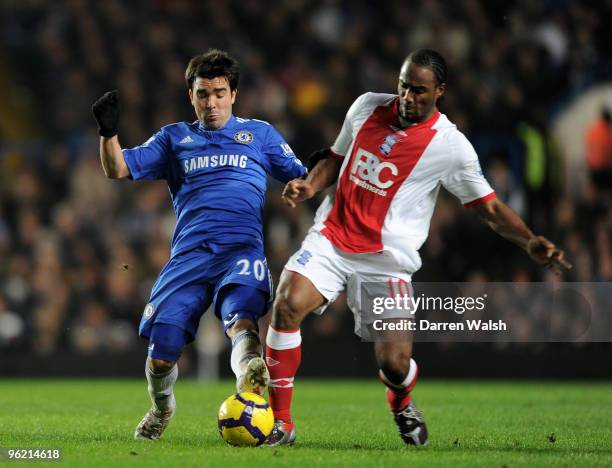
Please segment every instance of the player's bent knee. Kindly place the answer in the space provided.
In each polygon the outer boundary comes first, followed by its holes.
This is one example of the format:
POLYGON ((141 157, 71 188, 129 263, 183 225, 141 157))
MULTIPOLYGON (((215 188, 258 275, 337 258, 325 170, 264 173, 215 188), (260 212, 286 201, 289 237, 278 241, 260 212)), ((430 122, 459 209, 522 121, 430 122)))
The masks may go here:
POLYGON ((281 278, 273 308, 272 319, 272 327, 281 330, 298 329, 305 316, 325 303, 326 299, 322 295, 315 287, 309 279, 299 274, 284 270, 281 278))
POLYGON ((158 374, 167 372, 171 370, 174 365, 175 365, 176 361, 168 361, 160 359, 150 358, 150 366, 154 373, 158 374))
POLYGON ((408 374, 410 369, 411 353, 401 350, 397 350, 396 352, 386 353, 379 359, 379 366, 388 379, 394 382, 401 382, 408 374))
POLYGON ((283 330, 299 328, 301 321, 301 316, 298 305, 290 296, 283 294, 279 294, 274 302, 272 318, 272 326, 276 329, 283 330))
POLYGON ((388 379, 392 382, 400 382, 405 379, 409 372, 409 359, 407 365, 403 365, 403 363, 397 362, 387 362, 383 363, 380 367, 383 372, 388 379))

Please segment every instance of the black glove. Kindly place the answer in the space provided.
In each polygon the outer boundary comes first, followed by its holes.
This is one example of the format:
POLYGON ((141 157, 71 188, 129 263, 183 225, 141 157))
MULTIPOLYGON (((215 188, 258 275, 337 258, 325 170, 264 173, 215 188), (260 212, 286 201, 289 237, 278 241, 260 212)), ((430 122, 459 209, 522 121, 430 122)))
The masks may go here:
POLYGON ((111 137, 117 135, 118 131, 119 114, 118 91, 114 89, 113 91, 107 92, 96 101, 94 103, 91 108, 95 119, 98 125, 98 133, 104 137, 111 137))
POLYGON ((329 157, 330 155, 330 148, 326 148, 317 150, 310 154, 307 160, 306 165, 309 173, 315 167, 318 162, 329 157))

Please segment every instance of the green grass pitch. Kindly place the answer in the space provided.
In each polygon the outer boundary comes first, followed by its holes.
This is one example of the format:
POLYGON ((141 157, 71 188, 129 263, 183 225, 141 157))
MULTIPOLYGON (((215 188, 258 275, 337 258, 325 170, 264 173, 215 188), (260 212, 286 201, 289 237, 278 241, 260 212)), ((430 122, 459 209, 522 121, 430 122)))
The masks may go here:
POLYGON ((415 401, 424 412, 430 431, 430 445, 426 448, 407 447, 401 442, 386 407, 383 388, 377 381, 317 380, 297 380, 293 413, 299 437, 294 447, 268 448, 236 448, 226 445, 218 435, 215 417, 219 405, 233 390, 233 381, 208 384, 179 379, 175 392, 178 404, 177 414, 160 442, 133 442, 131 433, 148 407, 148 395, 143 381, 96 380, 0 380, 0 447, 45 448, 58 447, 63 450, 63 460, 55 463, 0 462, 7 466, 140 466, 144 467, 227 466, 231 467, 316 466, 507 466, 612 466, 612 384, 604 383, 432 381, 422 380, 414 391, 415 401))

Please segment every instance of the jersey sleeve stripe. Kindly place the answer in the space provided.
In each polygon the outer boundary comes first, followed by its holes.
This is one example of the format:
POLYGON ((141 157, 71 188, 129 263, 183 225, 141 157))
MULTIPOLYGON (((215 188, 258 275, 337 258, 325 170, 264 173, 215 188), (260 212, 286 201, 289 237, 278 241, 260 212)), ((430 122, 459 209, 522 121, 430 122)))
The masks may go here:
POLYGON ((489 194, 467 203, 463 205, 465 208, 469 208, 475 206, 479 204, 493 199, 496 198, 496 194, 494 191, 489 194))
POLYGON ((339 154, 335 152, 330 148, 329 152, 330 156, 334 158, 334 159, 341 160, 342 160, 346 157, 343 155, 339 154))

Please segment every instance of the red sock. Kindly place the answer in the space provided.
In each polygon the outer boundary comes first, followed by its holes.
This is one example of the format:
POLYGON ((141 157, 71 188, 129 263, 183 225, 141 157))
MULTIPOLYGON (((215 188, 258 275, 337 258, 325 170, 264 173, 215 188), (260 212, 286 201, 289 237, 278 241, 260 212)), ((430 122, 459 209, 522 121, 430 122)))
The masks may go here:
POLYGON ((401 412, 410 404, 411 398, 410 393, 416 384, 418 375, 418 367, 415 361, 411 358, 409 371, 405 380, 399 384, 394 384, 387 378, 382 370, 379 370, 379 376, 381 380, 387 387, 387 399, 390 410, 394 412, 401 412))
POLYGON ((275 419, 291 423, 290 409, 293 391, 293 381, 301 361, 301 335, 299 329, 293 330, 276 330, 269 326, 266 341, 266 362, 270 375, 269 393, 270 403, 273 410, 275 419))

